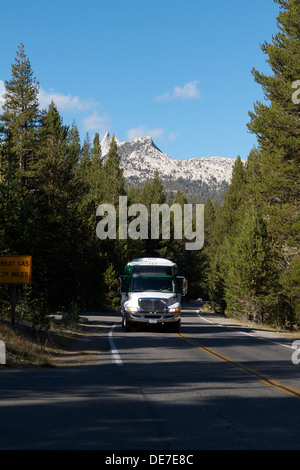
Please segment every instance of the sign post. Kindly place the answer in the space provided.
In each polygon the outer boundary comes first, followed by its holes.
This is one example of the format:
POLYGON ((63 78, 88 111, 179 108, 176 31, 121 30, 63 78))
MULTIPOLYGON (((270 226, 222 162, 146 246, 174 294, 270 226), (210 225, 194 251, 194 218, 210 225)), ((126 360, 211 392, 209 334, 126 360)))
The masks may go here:
POLYGON ((16 292, 16 286, 24 284, 31 284, 32 264, 32 256, 0 256, 0 284, 9 284, 11 287, 11 325, 14 326, 15 324, 16 292))

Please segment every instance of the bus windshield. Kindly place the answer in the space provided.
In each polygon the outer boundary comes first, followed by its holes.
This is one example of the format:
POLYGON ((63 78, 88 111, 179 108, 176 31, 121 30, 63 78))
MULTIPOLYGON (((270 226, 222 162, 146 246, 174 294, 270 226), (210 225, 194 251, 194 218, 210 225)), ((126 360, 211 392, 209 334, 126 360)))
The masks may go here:
POLYGON ((172 277, 151 277, 144 276, 142 277, 133 277, 132 281, 132 285, 131 292, 143 292, 147 291, 164 292, 175 292, 175 287, 172 277))

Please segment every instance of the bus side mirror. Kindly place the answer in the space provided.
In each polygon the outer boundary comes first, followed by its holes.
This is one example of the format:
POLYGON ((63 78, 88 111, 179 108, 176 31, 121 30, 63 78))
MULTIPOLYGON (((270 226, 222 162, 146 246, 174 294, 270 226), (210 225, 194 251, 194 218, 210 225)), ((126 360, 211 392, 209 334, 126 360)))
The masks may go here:
POLYGON ((176 278, 178 281, 178 283, 180 286, 181 295, 184 296, 187 294, 188 284, 188 282, 186 278, 182 276, 176 276, 176 278))
POLYGON ((117 287, 118 292, 120 295, 124 294, 128 294, 129 289, 130 287, 131 277, 127 275, 123 275, 118 278, 118 289, 117 287))
POLYGON ((186 278, 183 279, 182 291, 182 295, 186 295, 188 290, 188 282, 186 278))

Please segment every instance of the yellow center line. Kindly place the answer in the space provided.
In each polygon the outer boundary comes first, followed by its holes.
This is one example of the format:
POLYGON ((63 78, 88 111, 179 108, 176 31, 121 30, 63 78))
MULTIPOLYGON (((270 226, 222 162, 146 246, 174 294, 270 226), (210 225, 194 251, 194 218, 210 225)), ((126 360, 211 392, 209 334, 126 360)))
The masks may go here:
POLYGON ((209 348, 200 344, 197 342, 178 332, 176 336, 180 337, 197 348, 222 361, 248 374, 257 379, 263 383, 275 388, 288 394, 292 396, 300 399, 300 390, 290 387, 281 384, 275 380, 263 374, 240 363, 233 361, 225 356, 224 356, 209 348))

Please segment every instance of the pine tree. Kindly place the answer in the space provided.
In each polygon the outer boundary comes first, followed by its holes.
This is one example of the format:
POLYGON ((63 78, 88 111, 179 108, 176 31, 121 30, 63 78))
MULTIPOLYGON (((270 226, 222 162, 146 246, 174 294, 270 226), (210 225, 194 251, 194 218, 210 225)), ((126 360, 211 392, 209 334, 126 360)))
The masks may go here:
POLYGON ((77 176, 80 183, 82 187, 82 196, 80 206, 83 215, 85 219, 89 220, 92 215, 93 207, 91 204, 91 197, 90 190, 92 174, 91 169, 91 141, 88 133, 87 133, 82 147, 80 150, 80 158, 78 163, 77 176))
POLYGON ((245 167, 245 175, 246 185, 244 188, 244 201, 247 203, 253 203, 257 204, 261 206, 262 202, 260 196, 260 187, 262 186, 261 163, 261 152, 254 147, 251 151, 248 157, 245 167))
POLYGON ((278 323, 278 292, 279 288, 276 255, 272 245, 272 241, 268 233, 266 225, 258 209, 253 204, 245 210, 243 222, 240 224, 238 237, 236 236, 234 244, 227 252, 228 260, 227 258, 228 267, 225 282, 225 297, 228 311, 232 314, 236 316, 258 322, 278 323))
POLYGON ((104 278, 106 289, 104 307, 107 311, 114 311, 119 308, 120 298, 117 292, 118 275, 112 263, 110 263, 108 267, 104 273, 104 278))
POLYGON ((96 209, 100 203, 103 197, 102 192, 103 165, 101 144, 100 142, 100 138, 98 133, 96 133, 93 140, 93 146, 91 150, 91 181, 90 186, 91 184, 90 190, 92 194, 94 206, 94 210, 96 211, 96 209))
POLYGON ((107 158, 104 165, 103 180, 103 202, 112 203, 116 208, 119 202, 119 196, 125 195, 125 181, 123 173, 123 170, 120 166, 120 158, 118 154, 117 145, 114 134, 113 136, 107 158))
POLYGON ((35 283, 39 290, 44 296, 48 295, 53 307, 60 305, 67 305, 73 300, 72 296, 78 279, 78 264, 81 258, 84 244, 80 217, 78 212, 79 186, 75 178, 76 170, 74 148, 69 146, 69 129, 63 123, 54 103, 52 101, 47 112, 44 112, 39 137, 39 148, 36 161, 31 167, 33 191, 31 195, 32 209, 30 229, 31 233, 31 250, 35 263, 35 283))
POLYGON ((256 133, 260 147, 269 151, 281 149, 286 159, 299 161, 300 157, 299 136, 299 119, 300 111, 299 106, 293 103, 292 96, 294 92, 293 83, 300 78, 300 25, 299 21, 300 15, 300 5, 298 0, 275 0, 280 6, 281 10, 278 19, 279 32, 273 38, 272 44, 265 42, 261 47, 263 52, 268 56, 267 61, 271 68, 273 74, 268 76, 254 69, 252 71, 255 81, 262 86, 266 100, 270 103, 269 105, 257 102, 254 108, 254 112, 250 112, 251 121, 249 125, 250 131, 256 133))
POLYGON ((0 135, 2 143, 0 147, 0 173, 1 236, 0 249, 2 253, 28 253, 28 221, 31 209, 28 194, 30 186, 30 166, 36 157, 37 147, 37 136, 40 123, 40 115, 38 107, 38 96, 39 86, 33 75, 30 62, 24 53, 24 45, 20 44, 15 61, 12 67, 12 79, 5 82, 5 89, 3 109, 3 113, 0 117, 0 135))
POLYGON ((212 258, 213 258, 216 251, 224 241, 225 235, 234 234, 235 227, 238 221, 239 215, 245 199, 246 178, 244 165, 240 157, 237 157, 234 166, 232 176, 231 183, 225 196, 224 204, 219 212, 214 224, 214 229, 210 239, 210 251, 212 258))
POLYGON ((0 118, 3 124, 4 140, 9 133, 11 145, 11 150, 16 154, 18 167, 24 183, 25 172, 30 169, 30 163, 34 160, 37 143, 37 136, 40 120, 39 105, 38 101, 39 85, 35 78, 34 79, 30 62, 25 53, 23 44, 20 44, 14 64, 12 66, 12 76, 11 80, 5 82, 5 89, 3 109, 3 113, 0 118))
POLYGON ((91 163, 91 140, 89 134, 87 133, 85 138, 84 141, 82 149, 82 155, 80 161, 80 166, 82 169, 84 173, 84 178, 88 180, 89 180, 89 176, 91 163))
POLYGON ((202 251, 201 274, 201 296, 207 300, 208 300, 209 296, 209 276, 212 270, 214 270, 211 264, 212 255, 211 252, 211 243, 214 231, 214 227, 216 220, 218 203, 213 204, 210 199, 207 199, 204 206, 204 246, 202 251))
POLYGON ((93 227, 93 235, 95 238, 96 234, 94 228, 96 224, 96 212, 97 208, 101 203, 103 199, 103 167, 101 146, 99 136, 99 134, 96 134, 93 140, 93 144, 92 146, 88 134, 87 134, 81 153, 81 157, 78 174, 83 189, 83 193, 80 205, 83 219, 86 220, 87 225, 89 228, 93 227))
POLYGON ((101 241, 97 238, 95 228, 97 223, 96 214, 96 210, 98 206, 102 201, 102 189, 103 167, 99 134, 96 134, 92 144, 88 133, 86 136, 83 145, 81 147, 79 132, 74 121, 67 140, 67 148, 68 160, 73 162, 72 166, 75 168, 75 178, 72 180, 71 191, 76 197, 72 204, 74 212, 74 222, 77 219, 74 235, 74 249, 77 245, 77 274, 73 276, 77 283, 77 291, 80 303, 83 309, 101 309, 104 301, 104 292, 105 288, 104 283, 103 272, 106 261, 101 241))
POLYGON ((212 303, 216 310, 224 311, 226 304, 224 297, 224 281, 227 276, 227 271, 226 254, 229 248, 234 242, 234 238, 237 234, 239 222, 243 215, 243 208, 245 203, 246 185, 246 176, 244 164, 239 156, 235 162, 232 175, 231 183, 226 194, 223 206, 217 210, 213 224, 209 234, 209 247, 205 245, 204 253, 208 259, 209 265, 207 277, 209 296, 212 303))
POLYGON ((18 160, 16 154, 12 149, 11 135, 7 133, 5 141, 0 147, 0 251, 3 255, 16 254, 23 251, 24 247, 24 228, 26 232, 26 226, 23 227, 24 202, 22 197, 23 193, 20 183, 18 172, 18 160))
POLYGON ((102 151, 101 146, 99 133, 96 133, 93 140, 93 146, 91 152, 91 161, 95 163, 96 165, 101 167, 103 165, 102 158, 102 151))
MULTIPOLYGON (((175 221, 174 220, 173 214, 171 214, 171 237, 169 245, 169 249, 165 256, 167 258, 174 259, 180 268, 181 273, 185 275, 188 280, 188 298, 197 298, 206 296, 205 285, 205 264, 206 260, 204 250, 186 250, 186 242, 188 241, 184 236, 184 232, 182 239, 177 240, 173 238, 175 221)), ((184 228, 184 206, 190 203, 184 193, 179 190, 176 194, 172 204, 178 204, 181 206, 182 214, 182 221, 181 219, 182 228, 184 228)), ((193 230, 196 230, 196 217, 194 212, 192 222, 193 230)))
MULTIPOLYGON (((119 216, 119 196, 126 196, 125 183, 125 179, 123 174, 123 170, 120 165, 120 159, 118 152, 115 136, 113 135, 107 158, 103 166, 102 165, 102 160, 98 152, 98 157, 93 159, 98 169, 99 181, 94 180, 93 189, 96 190, 97 204, 99 206, 98 197, 101 197, 101 203, 107 203, 113 205, 116 211, 117 221, 119 216)), ((102 262, 104 273, 111 265, 116 272, 121 272, 126 261, 127 240, 120 240, 117 233, 117 238, 114 240, 109 239, 98 241, 99 245, 99 250, 106 255, 105 256, 102 262)), ((97 149, 97 139, 94 145, 94 149, 97 149)), ((96 223, 94 229, 96 228, 96 223)))
POLYGON ((298 0, 276 0, 281 9, 278 19, 279 32, 274 36, 271 44, 264 43, 262 47, 272 71, 272 75, 268 76, 253 69, 254 80, 262 86, 268 104, 256 103, 254 111, 249 113, 251 118, 249 129, 258 136, 259 148, 260 181, 257 185, 256 199, 262 208, 264 217, 268 225, 268 230, 281 254, 280 262, 282 275, 281 279, 290 302, 290 308, 294 313, 296 323, 300 321, 300 290, 295 287, 294 280, 299 269, 299 235, 300 231, 299 208, 300 193, 299 183, 300 137, 299 131, 300 111, 299 104, 293 100, 294 84, 300 78, 300 5, 298 0))
POLYGON ((74 164, 73 159, 69 159, 68 146, 68 141, 69 131, 68 127, 64 125, 61 117, 53 101, 49 107, 48 111, 43 114, 42 125, 39 135, 39 146, 38 157, 36 161, 32 166, 33 178, 35 182, 35 187, 43 191, 43 195, 47 195, 47 199, 49 203, 59 200, 68 191, 68 183, 74 164))
POLYGON ((207 289, 209 298, 210 304, 216 312, 224 313, 226 308, 225 291, 225 276, 224 261, 225 255, 224 250, 219 250, 214 256, 209 264, 210 268, 207 275, 207 289))
POLYGON ((164 190, 163 185, 160 179, 158 170, 156 170, 153 179, 145 183, 142 193, 141 197, 142 199, 142 203, 145 204, 149 212, 151 211, 151 204, 162 204, 166 201, 166 196, 164 190))
POLYGON ((80 158, 81 146, 80 137, 77 125, 76 124, 74 120, 73 122, 70 131, 69 131, 67 140, 68 148, 69 160, 73 162, 71 166, 78 166, 79 158, 80 158))

